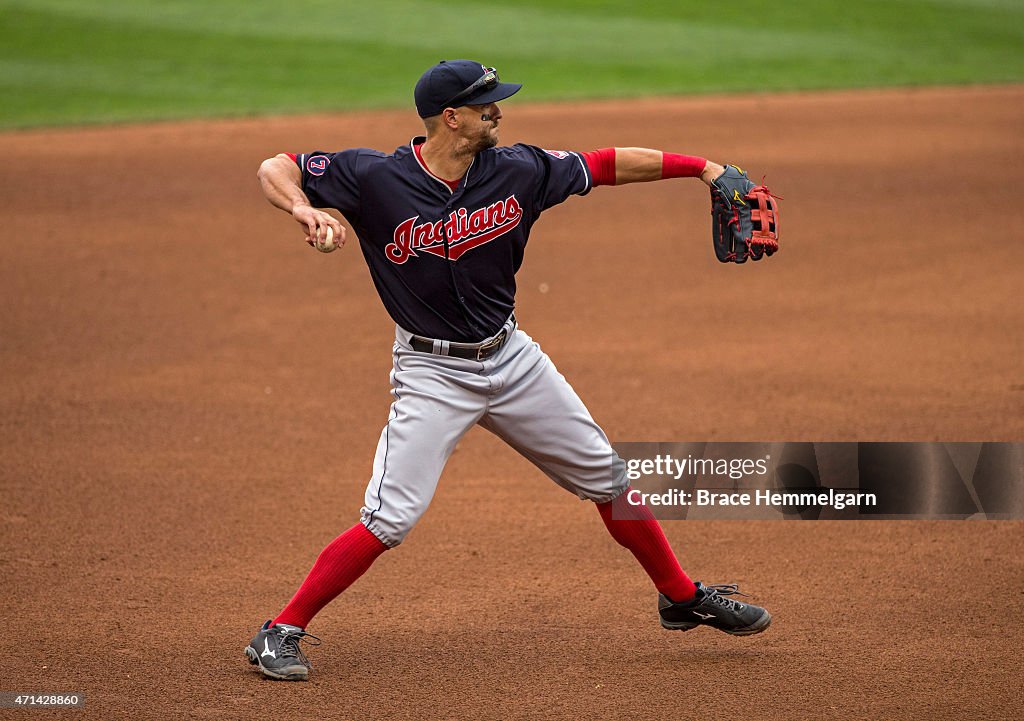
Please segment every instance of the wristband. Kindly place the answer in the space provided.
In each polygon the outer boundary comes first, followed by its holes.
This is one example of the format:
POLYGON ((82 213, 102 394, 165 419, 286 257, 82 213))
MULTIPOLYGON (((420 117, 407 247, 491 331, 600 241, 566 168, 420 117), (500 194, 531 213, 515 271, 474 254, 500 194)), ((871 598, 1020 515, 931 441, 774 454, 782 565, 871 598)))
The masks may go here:
POLYGON ((676 178, 681 177, 699 177, 703 171, 707 163, 707 159, 699 157, 663 152, 662 179, 676 178))

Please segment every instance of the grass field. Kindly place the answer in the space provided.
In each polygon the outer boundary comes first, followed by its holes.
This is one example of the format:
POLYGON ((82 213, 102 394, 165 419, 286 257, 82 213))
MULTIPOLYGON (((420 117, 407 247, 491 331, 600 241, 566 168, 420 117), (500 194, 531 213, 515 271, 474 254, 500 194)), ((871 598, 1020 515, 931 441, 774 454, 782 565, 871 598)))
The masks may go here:
POLYGON ((494 64, 507 78, 528 83, 524 101, 732 91, 1024 81, 1024 0, 818 0, 703 2, 680 0, 628 3, 605 0, 517 0, 513 3, 305 0, 286 3, 275 0, 0 0, 0 127, 401 106, 411 103, 411 88, 419 71, 440 58, 470 57, 494 64))

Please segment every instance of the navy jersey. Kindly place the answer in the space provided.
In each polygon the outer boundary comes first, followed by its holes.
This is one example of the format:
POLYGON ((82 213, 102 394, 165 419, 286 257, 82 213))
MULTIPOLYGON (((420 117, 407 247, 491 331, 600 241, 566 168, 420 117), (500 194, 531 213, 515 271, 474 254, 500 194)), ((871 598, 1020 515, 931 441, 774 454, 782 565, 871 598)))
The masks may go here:
POLYGON ((521 265, 531 227, 542 212, 574 194, 585 195, 592 187, 592 177, 583 156, 574 152, 548 151, 524 144, 493 148, 480 152, 454 191, 421 163, 412 146, 426 140, 421 137, 389 154, 362 148, 333 153, 313 152, 295 157, 302 170, 302 188, 314 206, 338 209, 354 229, 377 291, 393 320, 405 329, 422 336, 458 342, 477 342, 498 332, 514 308, 516 286, 515 275, 521 265))

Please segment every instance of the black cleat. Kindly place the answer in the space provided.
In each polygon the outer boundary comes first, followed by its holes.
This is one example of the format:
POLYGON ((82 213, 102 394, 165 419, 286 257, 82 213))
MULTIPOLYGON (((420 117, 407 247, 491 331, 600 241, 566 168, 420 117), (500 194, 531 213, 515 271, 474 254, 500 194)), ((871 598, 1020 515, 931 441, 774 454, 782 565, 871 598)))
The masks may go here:
POLYGON ((659 614, 662 627, 669 630, 689 630, 701 625, 706 625, 733 635, 752 635, 764 631, 771 624, 771 617, 766 609, 725 597, 738 594, 743 595, 735 584, 705 586, 698 582, 696 596, 691 602, 676 603, 659 593, 659 614))
POLYGON ((309 638, 316 641, 310 645, 320 645, 320 639, 306 632, 300 627, 282 624, 271 626, 272 621, 268 620, 244 650, 250 664, 259 665, 259 670, 266 676, 273 679, 295 681, 307 680, 310 668, 310 663, 299 647, 299 642, 309 638))

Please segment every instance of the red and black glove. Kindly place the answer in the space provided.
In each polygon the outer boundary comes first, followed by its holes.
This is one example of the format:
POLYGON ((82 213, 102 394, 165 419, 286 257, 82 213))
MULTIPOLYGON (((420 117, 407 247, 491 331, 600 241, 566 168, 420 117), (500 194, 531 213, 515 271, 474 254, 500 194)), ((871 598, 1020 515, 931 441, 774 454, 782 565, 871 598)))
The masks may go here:
POLYGON ((711 188, 713 244, 718 261, 742 263, 749 258, 755 261, 775 253, 779 248, 779 213, 777 200, 764 185, 756 186, 741 168, 727 164, 724 172, 715 179, 711 188))

